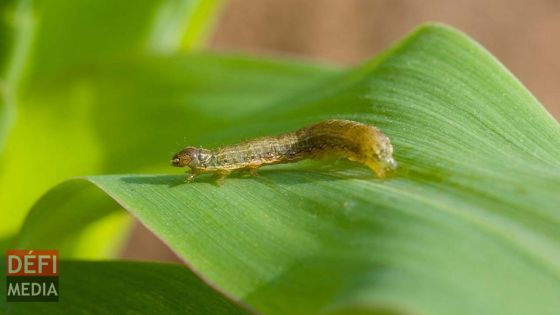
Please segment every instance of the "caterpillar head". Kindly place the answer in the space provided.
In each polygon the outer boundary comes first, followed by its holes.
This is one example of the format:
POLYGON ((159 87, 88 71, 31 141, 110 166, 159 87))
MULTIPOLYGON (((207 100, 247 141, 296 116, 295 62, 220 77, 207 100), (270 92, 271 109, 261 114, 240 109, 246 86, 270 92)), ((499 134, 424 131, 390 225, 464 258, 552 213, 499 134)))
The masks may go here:
POLYGON ((200 148, 192 147, 187 147, 175 154, 171 160, 171 165, 177 167, 183 167, 187 166, 192 169, 199 168, 204 168, 206 164, 209 160, 211 158, 211 154, 209 150, 200 148))

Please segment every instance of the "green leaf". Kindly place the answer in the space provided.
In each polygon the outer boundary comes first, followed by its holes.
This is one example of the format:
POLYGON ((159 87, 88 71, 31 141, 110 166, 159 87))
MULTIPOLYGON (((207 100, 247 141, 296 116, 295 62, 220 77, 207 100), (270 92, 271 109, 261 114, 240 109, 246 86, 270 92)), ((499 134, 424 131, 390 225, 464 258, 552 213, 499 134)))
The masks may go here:
MULTIPOLYGON (((0 152, 2 152, 4 139, 14 123, 15 108, 19 106, 18 94, 24 95, 29 91, 35 91, 37 84, 44 84, 62 76, 74 75, 75 68, 79 66, 90 66, 96 62, 114 62, 113 59, 150 53, 171 53, 185 50, 204 42, 221 0, 140 0, 133 6, 121 1, 97 1, 91 0, 79 1, 57 0, 48 1, 8 0, 0 3, 0 152)), ((64 89, 64 86, 55 85, 55 89, 64 89)))
POLYGON ((98 176, 68 181, 47 194, 34 206, 21 231, 18 247, 54 247, 74 231, 71 221, 85 225, 95 217, 94 209, 107 209, 112 201, 102 198, 102 191, 150 228, 207 280, 234 297, 264 314, 363 313, 417 314, 555 314, 560 307, 560 212, 560 126, 519 82, 485 50, 465 36, 444 26, 431 25, 421 28, 386 53, 372 61, 236 119, 226 115, 232 121, 214 129, 196 128, 189 130, 194 144, 235 142, 245 138, 295 129, 311 122, 338 116, 377 125, 391 138, 400 167, 394 177, 382 181, 362 167, 346 163, 307 163, 264 168, 258 178, 232 177, 220 188, 207 178, 192 184, 183 184, 183 176, 159 175, 132 175, 98 176))
POLYGON ((32 17, 30 1, 19 1, 9 0, 3 1, 0 5, 0 153, 2 153, 5 145, 7 135, 13 124, 15 116, 15 99, 16 89, 21 79, 25 59, 27 55, 34 21, 32 17))
MULTIPOLYGON (((235 305, 204 283, 195 275, 183 266, 168 264, 128 262, 103 262, 61 261, 59 277, 59 301, 50 303, 0 303, 0 313, 5 314, 248 314, 248 312, 240 307, 235 305)), ((6 297, 6 278, 2 277, 0 283, 0 295, 6 297)), ((1 269, 5 271, 5 259, 1 259, 0 264, 1 269)))
POLYGON ((157 12, 151 38, 152 51, 168 53, 178 51, 186 51, 201 47, 206 43, 211 27, 208 27, 213 23, 222 4, 222 0, 185 0, 181 1, 172 1, 164 2, 162 6, 157 12))
MULTIPOLYGON (((37 25, 34 31, 33 46, 29 56, 29 80, 32 85, 51 80, 58 77, 71 74, 80 66, 92 66, 98 63, 113 63, 121 58, 125 58, 152 53, 171 53, 185 50, 182 44, 185 37, 189 37, 193 45, 206 38, 206 29, 212 22, 212 8, 217 8, 220 1, 212 0, 138 0, 133 7, 128 2, 118 1, 102 1, 90 0, 80 1, 55 0, 35 2, 33 8, 37 25), (190 29, 191 17, 197 17, 202 14, 208 19, 197 18, 193 21, 194 27, 190 29)), ((28 86, 28 90, 34 87, 28 86)))

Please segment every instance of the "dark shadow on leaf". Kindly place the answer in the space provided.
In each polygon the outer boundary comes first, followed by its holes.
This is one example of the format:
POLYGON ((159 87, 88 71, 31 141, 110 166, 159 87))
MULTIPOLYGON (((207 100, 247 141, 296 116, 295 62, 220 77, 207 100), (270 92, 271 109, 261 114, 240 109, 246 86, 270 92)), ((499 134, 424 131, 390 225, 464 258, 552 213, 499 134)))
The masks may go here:
POLYGON ((155 175, 153 176, 129 176, 121 178, 122 181, 131 184, 141 184, 162 185, 166 185, 170 187, 173 187, 185 184, 185 175, 155 175))
MULTIPOLYGON (((255 181, 262 184, 284 184, 292 185, 304 183, 346 180, 358 179, 365 180, 369 180, 378 182, 387 180, 389 179, 380 179, 370 172, 369 170, 356 168, 343 170, 339 169, 308 169, 304 170, 300 169, 275 169, 259 170, 258 176, 252 176, 242 171, 235 172, 226 178, 223 185, 227 185, 228 181, 237 180, 255 181)), ((186 175, 160 175, 138 176, 130 176, 121 178, 125 183, 135 184, 166 185, 171 188, 182 185, 211 184, 215 186, 221 186, 217 180, 217 177, 211 174, 201 174, 191 184, 185 181, 186 175)))

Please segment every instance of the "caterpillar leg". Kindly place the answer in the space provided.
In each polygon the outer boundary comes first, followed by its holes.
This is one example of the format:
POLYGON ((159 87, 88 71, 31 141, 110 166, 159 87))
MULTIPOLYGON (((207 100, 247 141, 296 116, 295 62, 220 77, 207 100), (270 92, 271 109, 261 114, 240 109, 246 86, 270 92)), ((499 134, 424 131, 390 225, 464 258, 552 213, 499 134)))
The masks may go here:
POLYGON ((348 160, 358 162, 366 166, 374 173, 380 178, 384 178, 386 174, 385 170, 378 162, 373 159, 367 157, 350 155, 346 157, 348 160))
POLYGON ((215 174, 217 178, 216 181, 217 184, 221 186, 225 182, 225 178, 232 172, 228 170, 218 170, 220 171, 216 171, 215 174))
POLYGON ((260 167, 258 166, 250 166, 248 169, 251 175, 254 176, 258 176, 257 169, 260 167))
POLYGON ((240 170, 242 171, 246 171, 252 176, 258 176, 257 169, 261 166, 259 165, 249 165, 244 168, 240 170))
POLYGON ((391 158, 381 162, 381 163, 377 161, 371 160, 363 162, 363 164, 364 164, 370 168, 378 177, 383 179, 384 178, 391 175, 397 168, 397 163, 391 158))
POLYGON ((379 165, 378 163, 372 162, 367 162, 365 163, 379 178, 383 178, 386 176, 386 172, 384 168, 379 165))
POLYGON ((192 170, 191 173, 188 174, 185 180, 185 182, 192 183, 196 177, 196 176, 200 175, 200 172, 196 170, 192 170))

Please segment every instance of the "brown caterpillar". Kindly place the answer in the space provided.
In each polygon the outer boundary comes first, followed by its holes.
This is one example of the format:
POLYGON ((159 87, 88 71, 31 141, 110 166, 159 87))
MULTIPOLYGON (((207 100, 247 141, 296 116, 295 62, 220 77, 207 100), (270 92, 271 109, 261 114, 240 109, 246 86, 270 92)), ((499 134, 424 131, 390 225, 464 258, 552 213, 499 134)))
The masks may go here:
POLYGON ((295 162, 309 158, 316 159, 326 157, 346 158, 364 164, 380 177, 385 177, 387 171, 396 169, 397 165, 392 156, 393 150, 389 138, 376 127, 349 120, 332 119, 308 126, 296 131, 275 136, 263 137, 237 144, 211 150, 202 148, 188 147, 175 154, 171 161, 172 165, 178 167, 188 166, 192 171, 187 177, 187 181, 191 182, 196 176, 203 173, 212 172, 216 174, 220 183, 234 170, 249 170, 252 175, 256 175, 256 170, 264 165, 295 162))

